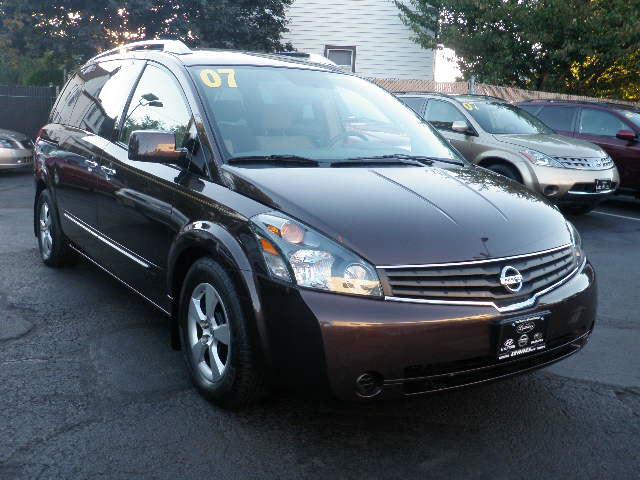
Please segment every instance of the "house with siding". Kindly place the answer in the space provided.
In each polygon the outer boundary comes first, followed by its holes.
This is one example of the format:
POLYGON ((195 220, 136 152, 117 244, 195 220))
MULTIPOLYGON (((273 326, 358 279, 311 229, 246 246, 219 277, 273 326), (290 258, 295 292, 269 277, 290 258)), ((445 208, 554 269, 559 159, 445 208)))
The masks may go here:
POLYGON ((401 20, 398 9, 393 0, 294 0, 288 11, 288 32, 284 35, 283 40, 292 44, 294 48, 302 52, 323 55, 346 69, 365 77, 434 80, 434 51, 424 49, 412 40, 413 32, 401 20))

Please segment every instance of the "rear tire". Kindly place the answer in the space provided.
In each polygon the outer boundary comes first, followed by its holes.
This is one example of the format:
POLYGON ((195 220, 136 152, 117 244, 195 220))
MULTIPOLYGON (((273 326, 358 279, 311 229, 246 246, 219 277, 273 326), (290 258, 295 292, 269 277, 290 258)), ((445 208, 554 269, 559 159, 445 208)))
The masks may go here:
POLYGON ((77 258, 74 251, 69 246, 69 242, 61 228, 56 208, 49 191, 45 189, 38 195, 37 207, 35 211, 35 222, 37 234, 39 250, 42 259, 45 264, 50 267, 58 268, 73 264, 77 258))
POLYGON ((503 176, 519 183, 523 183, 520 175, 518 171, 513 167, 507 164, 501 163, 494 163, 486 166, 487 169, 499 174, 503 176))
POLYGON ((180 338, 184 360, 193 383, 204 397, 225 408, 236 408, 255 403, 264 397, 269 390, 259 353, 253 342, 249 320, 245 314, 239 301, 239 293, 233 281, 223 268, 211 258, 204 258, 195 262, 187 274, 181 291, 179 315, 180 338))

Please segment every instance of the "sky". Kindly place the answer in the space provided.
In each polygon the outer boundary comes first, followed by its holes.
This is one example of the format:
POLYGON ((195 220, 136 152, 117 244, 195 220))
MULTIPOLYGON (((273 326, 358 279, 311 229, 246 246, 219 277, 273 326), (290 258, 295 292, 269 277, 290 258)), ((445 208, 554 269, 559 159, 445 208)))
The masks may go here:
POLYGON ((451 49, 446 48, 442 49, 438 49, 436 53, 436 59, 434 77, 435 75, 435 81, 440 82, 452 82, 456 80, 456 77, 460 77, 461 73, 457 66, 455 52, 451 49))

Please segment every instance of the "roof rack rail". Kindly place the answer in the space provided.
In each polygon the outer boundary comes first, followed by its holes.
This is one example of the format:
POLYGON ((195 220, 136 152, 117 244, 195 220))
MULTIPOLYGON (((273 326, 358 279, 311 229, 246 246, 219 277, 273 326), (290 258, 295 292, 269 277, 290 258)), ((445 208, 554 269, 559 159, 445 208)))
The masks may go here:
POLYGON ((154 50, 176 54, 184 54, 192 52, 190 48, 180 40, 146 40, 129 43, 103 52, 91 58, 89 61, 95 61, 95 60, 112 54, 143 50, 154 50))

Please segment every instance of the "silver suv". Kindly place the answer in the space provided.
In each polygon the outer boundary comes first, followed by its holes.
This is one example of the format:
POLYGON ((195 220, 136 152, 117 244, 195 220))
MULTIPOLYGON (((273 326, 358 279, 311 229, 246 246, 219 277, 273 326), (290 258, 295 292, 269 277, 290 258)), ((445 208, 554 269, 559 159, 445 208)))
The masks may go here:
POLYGON ((403 94, 397 96, 437 129, 457 149, 470 161, 521 183, 563 206, 572 213, 586 213, 615 191, 619 184, 619 174, 610 156, 595 144, 560 136, 536 118, 525 111, 500 99, 492 97, 471 95, 452 96, 437 94, 403 94))

